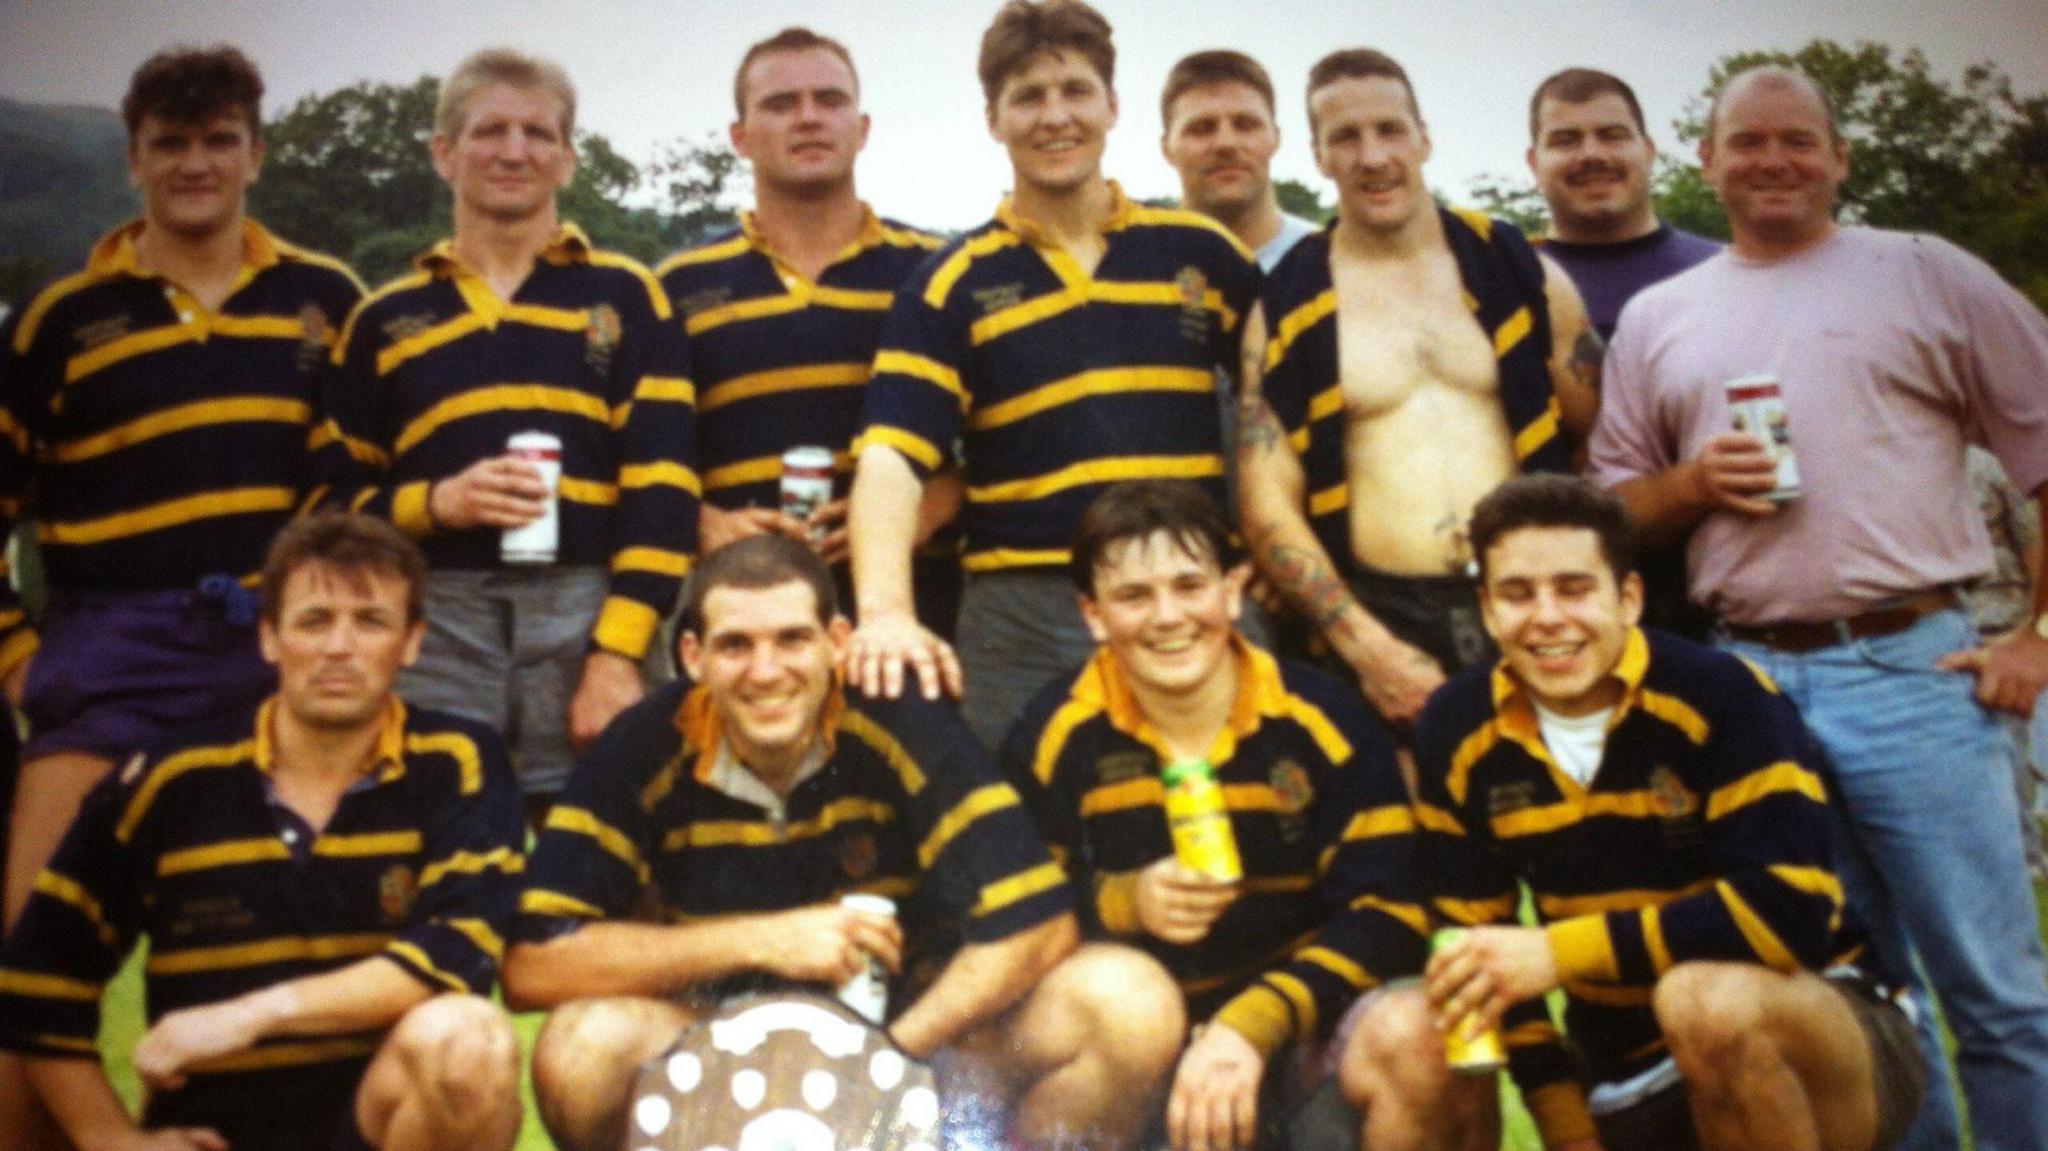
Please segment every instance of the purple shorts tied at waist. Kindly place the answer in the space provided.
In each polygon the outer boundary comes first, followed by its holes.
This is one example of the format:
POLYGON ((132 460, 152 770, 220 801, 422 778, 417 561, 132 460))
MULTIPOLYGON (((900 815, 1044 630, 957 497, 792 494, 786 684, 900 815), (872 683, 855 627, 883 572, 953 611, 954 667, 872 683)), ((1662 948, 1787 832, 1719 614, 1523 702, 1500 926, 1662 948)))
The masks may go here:
POLYGON ((38 629, 41 642, 30 662, 21 705, 31 728, 23 759, 63 752, 81 752, 119 760, 163 733, 258 702, 275 689, 275 673, 257 649, 253 593, 226 578, 205 580, 201 588, 127 593, 72 593, 53 590, 38 629))

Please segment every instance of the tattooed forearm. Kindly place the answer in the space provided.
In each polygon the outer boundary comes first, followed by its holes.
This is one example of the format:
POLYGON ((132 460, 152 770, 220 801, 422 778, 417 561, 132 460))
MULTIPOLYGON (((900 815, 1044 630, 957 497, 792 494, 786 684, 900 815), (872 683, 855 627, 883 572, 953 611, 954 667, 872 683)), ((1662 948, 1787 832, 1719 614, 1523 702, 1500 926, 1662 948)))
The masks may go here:
POLYGON ((1285 431, 1268 404, 1256 393, 1247 393, 1237 402, 1238 428, 1237 453, 1241 460, 1266 454, 1283 444, 1286 439, 1285 431))
POLYGON ((1601 375, 1605 349, 1605 343, 1589 324, 1582 329, 1574 342, 1568 366, 1574 377, 1580 384, 1597 393, 1601 386, 1601 375))
POLYGON ((1330 571, 1325 560, 1312 549, 1276 540, 1264 548, 1264 570, 1277 588, 1303 611, 1319 631, 1327 629, 1355 605, 1348 588, 1330 571))

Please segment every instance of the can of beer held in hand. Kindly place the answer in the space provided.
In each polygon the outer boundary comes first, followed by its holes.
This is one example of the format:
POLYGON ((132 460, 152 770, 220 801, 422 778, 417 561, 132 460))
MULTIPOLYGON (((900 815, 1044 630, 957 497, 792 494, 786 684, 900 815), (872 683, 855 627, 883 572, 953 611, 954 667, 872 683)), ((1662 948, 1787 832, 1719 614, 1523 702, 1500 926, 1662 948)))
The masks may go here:
POLYGON ((1221 882, 1234 883, 1243 877, 1242 867, 1223 794, 1210 764, 1198 758, 1171 763, 1161 772, 1165 795, 1165 809, 1176 858, 1183 866, 1221 882))
MULTIPOLYGON (((870 953, 862 971, 842 984, 836 992, 840 1001, 876 1025, 880 1025, 886 1016, 889 972, 879 959, 870 953)), ((866 893, 855 893, 842 896, 839 902, 841 907, 858 912, 894 918, 898 912, 894 901, 884 896, 866 893)))
POLYGON ((1789 439, 1789 426, 1778 377, 1770 373, 1758 373, 1728 381, 1724 386, 1733 430, 1750 434, 1762 442, 1774 457, 1776 464, 1774 488, 1760 497, 1775 503, 1787 503, 1801 496, 1801 483, 1795 455, 1789 439))
POLYGON ((562 441, 553 434, 537 431, 527 431, 510 436, 507 443, 506 452, 531 464, 539 473, 547 489, 546 510, 538 519, 519 527, 504 529, 501 538, 501 560, 508 564, 538 565, 556 562, 559 545, 558 492, 561 469, 562 441))
MULTIPOLYGON (((801 445, 788 450, 782 455, 780 487, 780 511, 798 521, 807 523, 813 512, 832 501, 834 458, 830 449, 821 446, 801 445)), ((813 542, 817 542, 824 532, 819 527, 811 526, 810 531, 813 542)))
MULTIPOLYGON (((1505 1066, 1507 1058, 1498 1028, 1490 1028, 1469 1040, 1465 1034, 1476 1016, 1468 1012, 1452 1029, 1445 1032, 1443 1037, 1446 1062, 1451 1069, 1472 1076, 1492 1074, 1505 1066)), ((1454 945, 1465 937, 1467 930, 1463 928, 1443 928, 1431 936, 1430 947, 1432 955, 1454 945)))

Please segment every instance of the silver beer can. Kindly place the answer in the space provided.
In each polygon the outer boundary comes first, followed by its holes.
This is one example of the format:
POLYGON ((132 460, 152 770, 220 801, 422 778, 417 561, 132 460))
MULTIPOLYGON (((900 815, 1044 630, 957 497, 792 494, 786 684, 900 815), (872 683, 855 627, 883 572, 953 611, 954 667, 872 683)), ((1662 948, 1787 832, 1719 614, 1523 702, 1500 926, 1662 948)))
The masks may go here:
POLYGON ((1725 390, 1733 430, 1751 435, 1762 442, 1775 459, 1774 487, 1760 497, 1775 503, 1787 503, 1801 496, 1801 483, 1795 454, 1790 441, 1788 419, 1782 396, 1780 379, 1773 373, 1756 373, 1728 381, 1725 390))
POLYGON ((506 564, 537 565, 551 564, 556 561, 559 545, 558 491, 561 472, 562 443, 559 437, 547 432, 527 431, 510 436, 507 443, 506 453, 528 462, 538 471, 547 489, 546 510, 538 519, 519 527, 504 529, 501 538, 501 560, 506 564))
MULTIPOLYGON (((800 522, 806 522, 815 511, 831 502, 833 497, 834 459, 830 448, 812 445, 800 445, 789 449, 782 455, 780 485, 780 511, 800 522)), ((814 543, 823 534, 818 528, 812 527, 811 533, 814 543)))
MULTIPOLYGON (((878 958, 869 954, 862 971, 842 984, 837 991, 839 1000, 877 1026, 886 1018, 889 973, 878 958)), ((894 918, 897 912, 895 902, 887 897, 868 893, 853 893, 841 897, 839 906, 856 912, 894 918)))

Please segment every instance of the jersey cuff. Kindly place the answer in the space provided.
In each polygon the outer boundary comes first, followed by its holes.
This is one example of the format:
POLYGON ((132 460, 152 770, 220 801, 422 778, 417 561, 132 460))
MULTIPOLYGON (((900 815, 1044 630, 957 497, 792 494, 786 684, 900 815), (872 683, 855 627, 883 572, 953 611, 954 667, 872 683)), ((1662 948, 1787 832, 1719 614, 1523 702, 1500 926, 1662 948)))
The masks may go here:
POLYGON ((592 630, 592 641, 595 647, 637 661, 643 657, 660 622, 659 616, 653 608, 637 601, 614 595, 607 598, 592 630))
POLYGON ((1617 960, 1603 914, 1592 914, 1555 921, 1543 928, 1560 976, 1567 981, 1613 982, 1619 978, 1617 960))
POLYGON ((1239 1034, 1268 1060, 1293 1039, 1294 1021, 1289 1004, 1278 992, 1262 984, 1253 984, 1224 1005, 1210 1021, 1214 1024, 1228 1027, 1239 1034))
POLYGON ((407 483, 397 488, 391 497, 391 519, 394 525, 414 538, 422 538, 434 533, 435 525, 429 507, 431 485, 429 481, 420 480, 407 483))

